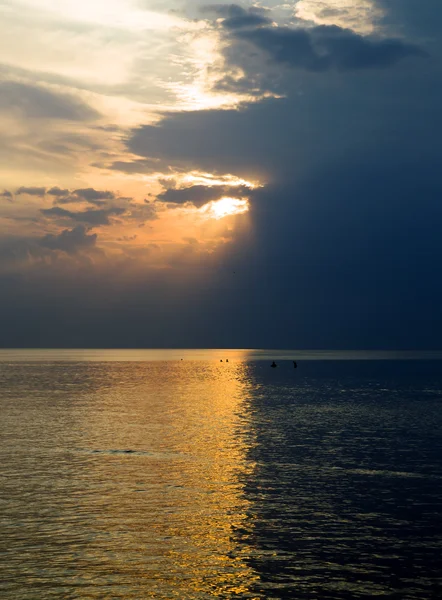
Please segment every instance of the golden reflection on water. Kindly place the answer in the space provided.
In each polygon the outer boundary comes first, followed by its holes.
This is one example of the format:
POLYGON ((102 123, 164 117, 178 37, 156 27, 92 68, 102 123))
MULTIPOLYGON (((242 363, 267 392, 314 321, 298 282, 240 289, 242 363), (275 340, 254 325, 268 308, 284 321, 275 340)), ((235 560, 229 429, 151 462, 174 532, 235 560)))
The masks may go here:
POLYGON ((423 363, 357 365, 312 363, 295 372, 290 362, 273 371, 266 364, 186 359, 166 362, 25 362, 0 365, 0 596, 1 600, 98 599, 314 598, 365 598, 382 595, 415 599, 440 597, 441 531, 436 518, 442 496, 442 424, 440 407, 442 384, 441 367, 423 363))
POLYGON ((104 585, 118 586, 122 597, 192 598, 229 597, 254 597, 246 592, 256 577, 252 570, 235 552, 235 543, 231 537, 232 529, 240 527, 245 517, 248 503, 243 494, 239 476, 249 472, 252 467, 246 460, 246 445, 241 432, 239 413, 248 391, 247 366, 242 363, 158 363, 121 365, 101 364, 96 377, 107 385, 97 388, 88 398, 87 408, 78 412, 75 427, 83 431, 77 452, 88 454, 88 471, 82 474, 86 494, 80 509, 94 514, 94 525, 88 533, 89 541, 81 550, 82 578, 92 582, 86 589, 90 597, 103 597, 103 588, 96 588, 97 579, 104 585), (128 587, 126 596, 121 585, 128 587))

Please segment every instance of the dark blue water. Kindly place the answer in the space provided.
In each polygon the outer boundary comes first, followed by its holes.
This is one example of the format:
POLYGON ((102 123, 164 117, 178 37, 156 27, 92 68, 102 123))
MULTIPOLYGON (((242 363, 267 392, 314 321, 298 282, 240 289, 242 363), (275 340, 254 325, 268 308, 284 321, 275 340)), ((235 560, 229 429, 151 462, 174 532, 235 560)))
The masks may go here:
POLYGON ((438 361, 298 361, 298 369, 278 357, 278 369, 270 369, 268 361, 248 361, 238 355, 222 363, 212 355, 193 360, 99 362, 0 361, 0 596, 9 600, 60 598, 263 598, 336 599, 369 598, 425 599, 442 597, 442 363, 438 361))
POLYGON ((369 598, 378 596, 394 598, 419 598, 442 597, 441 559, 442 527, 442 374, 440 362, 344 362, 303 363, 296 373, 296 385, 290 378, 289 367, 270 375, 259 367, 253 375, 258 390, 249 404, 248 421, 256 442, 249 450, 248 456, 256 465, 253 474, 244 479, 244 491, 252 506, 246 527, 237 532, 239 542, 255 548, 249 563, 260 577, 254 591, 267 598, 369 598))

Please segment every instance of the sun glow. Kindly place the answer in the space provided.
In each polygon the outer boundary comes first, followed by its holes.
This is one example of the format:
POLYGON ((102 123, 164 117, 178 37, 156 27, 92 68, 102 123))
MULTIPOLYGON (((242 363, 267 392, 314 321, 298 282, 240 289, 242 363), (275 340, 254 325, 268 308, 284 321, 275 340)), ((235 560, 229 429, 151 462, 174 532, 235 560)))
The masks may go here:
POLYGON ((210 202, 203 206, 201 210, 204 213, 210 218, 219 219, 223 218, 227 216, 236 215, 246 213, 249 209, 248 200, 229 197, 224 197, 219 200, 210 202))
POLYGON ((173 14, 140 9, 136 0, 95 0, 91 2, 87 0, 59 0, 55 2, 51 0, 24 0, 24 4, 35 10, 46 11, 49 15, 62 16, 65 20, 93 24, 98 24, 105 27, 129 30, 152 30, 167 31, 174 27, 187 30, 194 30, 200 28, 198 23, 183 19, 173 14))

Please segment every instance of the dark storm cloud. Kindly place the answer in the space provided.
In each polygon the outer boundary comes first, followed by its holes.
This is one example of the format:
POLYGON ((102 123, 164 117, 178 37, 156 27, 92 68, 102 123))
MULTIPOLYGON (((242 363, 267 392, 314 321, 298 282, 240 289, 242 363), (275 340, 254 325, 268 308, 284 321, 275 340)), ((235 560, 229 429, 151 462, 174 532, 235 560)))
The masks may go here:
POLYGON ((203 12, 215 13, 221 17, 225 17, 222 23, 223 27, 227 29, 239 29, 251 27, 256 27, 264 25, 269 25, 272 23, 272 19, 268 18, 263 10, 258 8, 252 7, 247 10, 235 4, 226 5, 220 4, 214 4, 203 7, 203 12))
MULTIPOLYGON (((274 126, 279 126, 284 119, 281 114, 282 104, 274 105, 272 110, 269 106, 272 101, 249 107, 247 111, 226 110, 204 111, 189 111, 185 113, 168 113, 158 126, 144 126, 134 129, 127 141, 128 148, 131 152, 141 156, 154 157, 165 165, 170 164, 177 164, 187 169, 203 168, 209 172, 219 172, 242 173, 247 166, 251 169, 258 163, 260 167, 273 159, 275 147, 275 135, 283 137, 287 129, 275 133, 274 126), (274 119, 276 115, 274 111, 278 111, 278 118, 274 119), (212 131, 213 135, 207 135, 207 131, 212 131)), ((281 147, 278 139, 277 146, 281 147)))
POLYGON ((129 151, 141 157, 145 156, 176 167, 232 174, 259 180, 294 179, 332 159, 339 163, 363 146, 366 152, 378 152, 380 161, 400 160, 405 156, 408 164, 425 162, 439 151, 438 134, 442 127, 440 105, 442 94, 442 81, 437 63, 428 60, 425 70, 415 63, 404 63, 390 70, 362 70, 357 73, 346 71, 338 78, 332 72, 306 73, 287 89, 287 97, 283 99, 271 99, 248 106, 246 110, 217 110, 167 114, 158 126, 145 126, 134 129, 127 141, 129 151))
MULTIPOLYGON (((234 48, 227 49, 226 54, 230 59, 235 57, 235 42, 246 41, 263 51, 274 62, 291 68, 317 72, 326 71, 331 69, 348 70, 379 68, 386 68, 407 57, 413 56, 422 57, 427 56, 426 52, 416 45, 394 38, 378 39, 372 36, 363 36, 350 30, 335 26, 320 26, 308 28, 296 27, 270 27, 258 22, 254 28, 252 22, 247 23, 247 16, 251 19, 257 17, 254 13, 232 5, 229 10, 239 12, 235 19, 244 19, 246 25, 233 27, 226 18, 222 23, 223 28, 229 30, 227 36, 234 48)), ((241 53, 243 49, 238 45, 237 53, 241 53)))
POLYGON ((273 61, 284 64, 292 68, 299 68, 315 71, 327 70, 333 68, 344 70, 352 69, 383 68, 390 66, 409 56, 426 56, 425 52, 417 46, 394 39, 376 40, 363 37, 351 31, 334 26, 318 26, 309 31, 284 28, 267 28, 258 30, 242 32, 236 36, 249 41, 267 53, 273 61))
POLYGON ((70 254, 74 254, 81 250, 89 249, 96 246, 97 234, 92 234, 88 235, 87 230, 84 226, 79 226, 69 230, 67 229, 63 231, 58 235, 49 234, 44 237, 40 242, 41 245, 52 250, 61 250, 70 254))
POLYGON ((87 121, 99 117, 98 113, 88 105, 73 96, 45 88, 37 85, 21 83, 13 81, 0 81, 0 111, 19 110, 25 117, 40 119, 50 119, 80 121, 87 121))
POLYGON ((200 207, 210 201, 219 199, 224 196, 233 196, 235 197, 247 195, 250 190, 245 186, 209 186, 198 185, 183 189, 169 189, 158 195, 158 200, 169 203, 178 204, 192 203, 195 207, 200 207))
POLYGON ((117 207, 95 210, 87 210, 75 212, 64 209, 57 206, 49 209, 41 209, 41 213, 49 217, 59 217, 69 219, 83 223, 86 223, 92 226, 105 225, 109 225, 111 217, 122 215, 126 212, 126 208, 117 207))
MULTIPOLYGON (((389 69, 342 69, 338 78, 332 69, 299 73, 295 85, 288 85, 286 99, 272 99, 238 110, 221 110, 167 114, 159 125, 136 128, 127 141, 130 152, 184 168, 248 176, 270 182, 262 189, 250 191, 250 239, 245 235, 236 238, 206 276, 206 290, 195 290, 198 316, 189 326, 191 344, 213 345, 342 347, 439 348, 442 337, 442 284, 437 274, 442 263, 442 239, 439 231, 442 220, 440 175, 442 123, 441 110, 442 86, 437 59, 419 62, 399 61, 389 69), (197 322, 209 324, 203 333, 197 322)), ((340 38, 340 30, 333 29, 330 35, 340 38)), ((381 64, 385 59, 385 46, 381 46, 381 64)), ((323 40, 331 31, 320 29, 323 40)), ((370 47, 369 61, 375 61, 370 47)), ((356 51, 355 60, 364 62, 356 51)), ((185 294, 179 298, 186 305, 185 294)))
POLYGON ((442 17, 442 5, 440 0, 427 0, 417 3, 416 0, 375 0, 383 11, 382 24, 393 31, 398 30, 408 35, 422 39, 436 41, 441 45, 442 17))
POLYGON ((442 318, 437 307, 442 300, 442 284, 433 271, 442 263, 442 242, 438 232, 442 218, 442 211, 438 199, 442 193, 442 186, 436 175, 436 165, 414 164, 414 168, 405 169, 401 163, 383 156, 384 165, 377 161, 374 153, 362 160, 362 153, 344 164, 325 166, 294 184, 278 185, 255 191, 252 218, 259 243, 247 252, 232 249, 232 256, 243 281, 245 297, 258 319, 263 307, 276 307, 271 319, 261 318, 269 336, 272 329, 282 334, 285 322, 295 340, 309 340, 314 347, 326 347, 338 343, 343 347, 357 344, 387 347, 439 346, 439 337, 442 332, 442 318), (253 294, 260 297, 260 308, 253 303, 253 294), (260 291, 260 281, 266 281, 268 288, 260 291), (303 314, 303 320, 298 320, 297 314, 303 314))
MULTIPOLYGON (((175 165, 181 168, 205 170, 209 172, 231 173, 243 177, 266 179, 288 172, 295 176, 309 163, 319 160, 336 149, 336 139, 346 144, 349 137, 366 135, 372 126, 369 102, 371 97, 352 96, 336 98, 336 92, 331 91, 329 97, 300 96, 294 99, 270 100, 249 106, 247 110, 215 110, 168 114, 159 126, 144 126, 133 130, 127 142, 129 150, 135 154, 155 157, 165 164, 175 165), (334 119, 328 118, 332 110, 334 119)), ((358 83, 363 91, 362 82, 358 83)))
POLYGON ((32 186, 31 187, 21 186, 16 190, 16 194, 18 195, 25 194, 34 196, 43 197, 44 196, 46 192, 46 188, 42 187, 38 187, 32 186))
MULTIPOLYGON (((4 345, 10 345, 15 336, 10 315, 21 315, 28 327, 23 327, 23 339, 29 344, 105 346, 251 347, 360 348, 437 348, 442 335, 442 283, 438 274, 442 260, 442 242, 440 234, 442 185, 437 163, 407 165, 396 157, 388 159, 388 152, 379 161, 379 148, 368 155, 363 147, 346 161, 333 161, 294 181, 275 184, 251 192, 251 224, 253 235, 237 237, 223 252, 215 252, 207 262, 199 262, 200 276, 192 279, 192 270, 181 264, 171 270, 137 276, 121 285, 113 274, 107 278, 100 272, 83 273, 74 278, 66 273, 66 300, 56 306, 67 326, 61 330, 53 325, 49 308, 54 305, 53 290, 60 286, 59 279, 41 280, 41 289, 22 279, 6 289, 19 300, 0 312, 4 345), (33 336, 31 323, 42 323, 43 337, 33 336), (33 318, 29 319, 26 298, 32 298, 33 318), (115 305, 123 308, 115 320, 115 305)), ((3 294, 0 302, 6 307, 3 294)))
MULTIPOLYGON (((314 53, 319 52, 314 35, 324 41, 324 54, 333 66, 322 70, 300 67, 295 77, 286 69, 279 69, 287 98, 267 100, 239 110, 214 110, 164 114, 160 124, 136 128, 127 135, 127 148, 138 155, 138 159, 113 164, 128 172, 142 172, 157 164, 260 179, 267 186, 250 191, 250 210, 246 220, 250 227, 194 266, 178 260, 167 269, 146 269, 130 260, 117 270, 86 269, 73 273, 65 268, 62 273, 34 271, 32 281, 24 276, 0 281, 0 325, 3 345, 224 347, 439 348, 442 337, 442 282, 439 274, 442 263, 441 208, 442 183, 440 178, 442 123, 441 110, 442 86, 438 58, 419 62, 400 60, 401 52, 389 50, 372 38, 361 38, 371 46, 360 51, 344 30, 315 28, 309 33, 314 53), (364 68, 360 66, 387 64, 392 68, 364 68), (355 48, 355 58, 348 59, 348 47, 355 48), (340 66, 356 61, 358 68, 340 66), (125 274, 124 282, 117 279, 116 272, 125 274)), ((258 29, 224 29, 234 57, 239 51, 239 42, 260 57, 259 68, 265 67, 258 43, 245 39, 244 32, 260 33, 268 28, 265 24, 258 29)), ((391 31, 410 31, 413 9, 423 38, 434 25, 423 26, 430 13, 422 20, 417 2, 391 0, 396 15, 410 13, 407 29, 399 21, 391 31)), ((292 61, 289 42, 283 41, 280 49, 285 61, 292 61)), ((136 210, 154 211, 151 204, 126 207, 137 218, 136 210)), ((60 215, 75 221, 74 212, 64 211, 60 215)), ((276 53, 272 37, 268 56, 276 53)), ((307 52, 304 63, 317 58, 307 52)))

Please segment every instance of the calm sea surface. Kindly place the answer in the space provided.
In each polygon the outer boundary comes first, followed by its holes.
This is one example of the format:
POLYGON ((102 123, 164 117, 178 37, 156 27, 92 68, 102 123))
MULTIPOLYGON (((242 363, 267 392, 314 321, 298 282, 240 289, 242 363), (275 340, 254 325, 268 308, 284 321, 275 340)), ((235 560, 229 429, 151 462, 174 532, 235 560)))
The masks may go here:
POLYGON ((9 600, 178 598, 183 599, 334 599, 371 598, 418 599, 442 598, 442 362, 436 354, 318 353, 267 351, 80 351, 5 351, 0 351, 0 598, 9 600), (274 358, 279 368, 268 367, 274 358))

